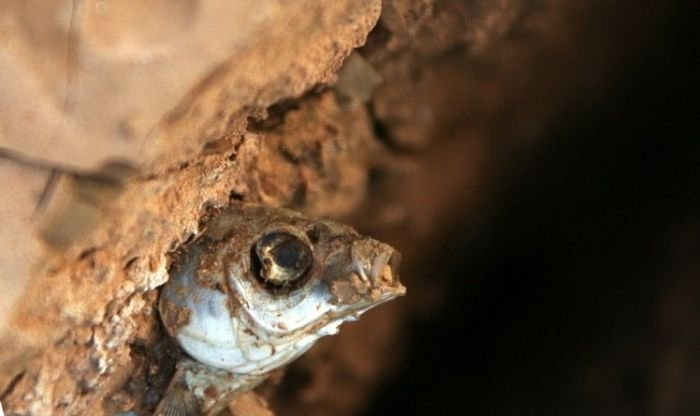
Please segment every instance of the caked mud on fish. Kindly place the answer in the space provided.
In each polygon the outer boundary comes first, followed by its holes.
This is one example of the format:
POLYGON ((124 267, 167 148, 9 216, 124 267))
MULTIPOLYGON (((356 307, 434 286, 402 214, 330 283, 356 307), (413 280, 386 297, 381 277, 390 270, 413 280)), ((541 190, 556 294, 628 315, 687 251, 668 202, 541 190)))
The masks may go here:
POLYGON ((235 396, 251 389, 264 380, 269 373, 300 356, 322 336, 335 334, 343 322, 356 320, 365 311, 405 293, 398 276, 400 254, 388 245, 360 235, 351 228, 331 221, 310 219, 287 209, 247 205, 231 207, 212 215, 196 238, 176 251, 172 263, 169 280, 162 288, 159 306, 161 318, 168 332, 187 355, 178 364, 171 382, 155 414, 178 416, 203 414, 214 415, 224 408, 235 396))

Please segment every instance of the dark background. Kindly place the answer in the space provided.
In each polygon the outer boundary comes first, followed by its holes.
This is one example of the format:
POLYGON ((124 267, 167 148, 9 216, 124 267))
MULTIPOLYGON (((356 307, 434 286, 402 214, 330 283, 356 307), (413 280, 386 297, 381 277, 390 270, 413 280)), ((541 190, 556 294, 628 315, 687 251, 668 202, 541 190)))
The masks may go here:
MULTIPOLYGON (((418 315, 405 324, 405 351, 397 374, 385 381, 365 414, 447 414, 700 415, 700 142, 696 101, 697 77, 697 15, 691 3, 619 2, 589 2, 571 25, 564 46, 499 63, 523 65, 516 70, 497 68, 496 83, 518 75, 526 80, 519 89, 502 92, 505 109, 482 120, 480 130, 489 142, 489 194, 476 222, 472 211, 453 214, 437 237, 422 243, 422 257, 403 272, 407 283, 441 276, 446 285, 445 298, 434 314, 418 315), (523 116, 537 118, 538 127, 525 133, 517 126, 503 127, 523 116), (551 79, 555 73, 554 93, 542 98, 540 92, 551 79), (539 105, 547 116, 532 116, 531 109, 539 105), (581 84, 588 74, 595 80, 581 84)), ((510 49, 531 46, 517 27, 504 37, 510 49)), ((451 98, 453 106, 470 111, 480 97, 468 94, 451 98)), ((459 60, 468 78, 474 58, 459 60)), ((472 131, 478 120, 454 128, 472 131)))

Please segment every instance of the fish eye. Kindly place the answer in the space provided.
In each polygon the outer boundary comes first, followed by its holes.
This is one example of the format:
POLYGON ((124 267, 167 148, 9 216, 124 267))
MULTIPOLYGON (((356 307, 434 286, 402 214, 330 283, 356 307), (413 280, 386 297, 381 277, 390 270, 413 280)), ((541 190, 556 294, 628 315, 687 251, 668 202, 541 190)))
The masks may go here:
POLYGON ((299 280, 306 274, 310 267, 313 259, 311 248, 307 243, 296 236, 286 232, 272 232, 259 239, 254 248, 254 258, 258 276, 265 282, 275 287, 286 287, 299 280))

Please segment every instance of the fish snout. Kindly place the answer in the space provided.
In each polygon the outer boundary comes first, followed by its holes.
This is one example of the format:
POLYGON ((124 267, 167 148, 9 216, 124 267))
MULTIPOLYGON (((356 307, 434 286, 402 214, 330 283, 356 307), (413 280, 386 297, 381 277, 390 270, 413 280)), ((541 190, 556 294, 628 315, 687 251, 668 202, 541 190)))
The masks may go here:
POLYGON ((351 251, 354 271, 362 281, 368 283, 374 293, 379 295, 383 300, 387 300, 406 294, 406 288, 401 284, 399 274, 402 258, 400 253, 392 247, 373 239, 367 238, 356 241, 352 246, 351 251))

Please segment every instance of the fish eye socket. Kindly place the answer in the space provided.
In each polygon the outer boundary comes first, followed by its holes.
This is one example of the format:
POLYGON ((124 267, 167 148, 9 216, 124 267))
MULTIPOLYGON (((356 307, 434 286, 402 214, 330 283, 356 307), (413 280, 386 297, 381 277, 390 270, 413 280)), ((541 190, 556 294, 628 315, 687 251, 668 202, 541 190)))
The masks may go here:
POLYGON ((254 247, 254 262, 256 266, 258 277, 274 287, 286 287, 301 279, 309 270, 313 259, 311 248, 305 241, 287 232, 274 232, 261 237, 254 247))

